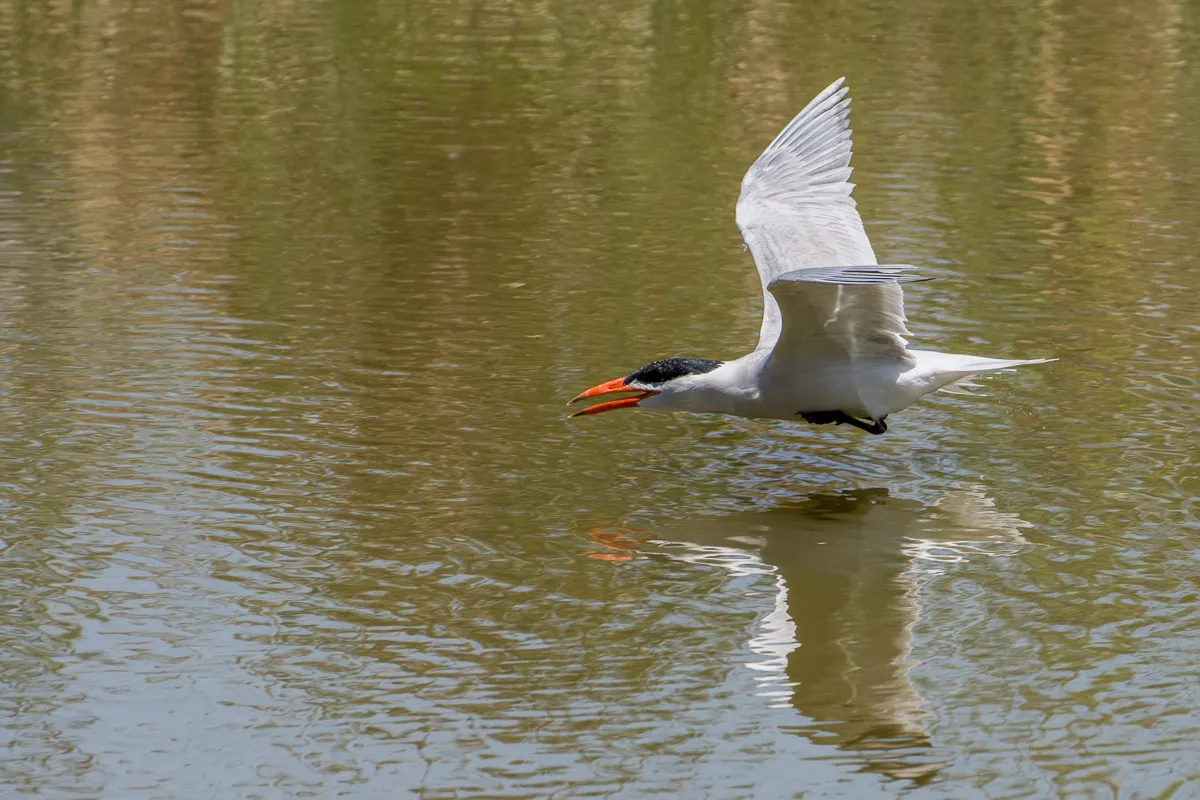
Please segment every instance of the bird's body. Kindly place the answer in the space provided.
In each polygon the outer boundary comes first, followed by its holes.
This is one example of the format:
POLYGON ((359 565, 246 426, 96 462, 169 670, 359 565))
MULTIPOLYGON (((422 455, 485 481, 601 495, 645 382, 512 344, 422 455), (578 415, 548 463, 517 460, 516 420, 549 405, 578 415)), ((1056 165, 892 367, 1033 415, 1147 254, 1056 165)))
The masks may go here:
POLYGON ((760 274, 765 308, 757 347, 750 354, 729 362, 695 359, 666 359, 584 392, 571 402, 602 395, 635 392, 639 395, 592 406, 576 414, 592 414, 626 407, 724 413, 751 418, 800 419, 814 423, 849 423, 875 434, 886 431, 885 417, 912 404, 922 396, 969 376, 1046 360, 1006 360, 908 349, 901 283, 919 280, 908 265, 878 265, 851 195, 849 99, 840 79, 816 97, 774 140, 746 173, 737 207, 737 222, 760 274))
POLYGON ((844 361, 810 365, 802 372, 756 352, 721 365, 710 372, 685 376, 665 384, 654 395, 639 401, 638 408, 723 413, 750 418, 795 419, 802 413, 838 410, 856 418, 877 419, 909 407, 924 395, 975 374, 1042 362, 1023 360, 1004 360, 910 349, 911 363, 890 359, 861 362, 844 361))

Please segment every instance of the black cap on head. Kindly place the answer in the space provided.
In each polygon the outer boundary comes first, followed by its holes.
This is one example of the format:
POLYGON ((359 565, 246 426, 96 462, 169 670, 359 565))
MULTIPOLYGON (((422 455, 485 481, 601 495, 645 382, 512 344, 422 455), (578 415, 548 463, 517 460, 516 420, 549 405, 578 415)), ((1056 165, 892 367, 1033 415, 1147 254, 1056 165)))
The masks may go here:
POLYGON ((723 362, 715 360, 673 357, 667 359, 656 361, 637 370, 626 377, 624 384, 655 385, 661 385, 670 380, 687 375, 707 373, 719 367, 723 362))

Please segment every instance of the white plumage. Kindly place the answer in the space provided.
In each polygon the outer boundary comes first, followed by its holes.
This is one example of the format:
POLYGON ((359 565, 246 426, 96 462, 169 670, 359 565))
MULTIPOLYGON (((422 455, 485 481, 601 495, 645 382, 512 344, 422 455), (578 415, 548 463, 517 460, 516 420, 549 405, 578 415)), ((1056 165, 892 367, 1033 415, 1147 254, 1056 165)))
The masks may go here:
POLYGON ((759 269, 765 307, 757 346, 751 354, 727 363, 681 359, 661 361, 582 393, 571 402, 604 394, 638 392, 639 396, 592 406, 577 414, 597 413, 624 407, 728 413, 740 416, 848 423, 877 434, 886 431, 885 416, 913 404, 919 397, 973 374, 1051 360, 1005 360, 908 349, 902 283, 920 280, 909 265, 879 265, 852 197, 850 99, 842 78, 817 95, 780 133, 745 174, 736 212, 737 223, 759 269))

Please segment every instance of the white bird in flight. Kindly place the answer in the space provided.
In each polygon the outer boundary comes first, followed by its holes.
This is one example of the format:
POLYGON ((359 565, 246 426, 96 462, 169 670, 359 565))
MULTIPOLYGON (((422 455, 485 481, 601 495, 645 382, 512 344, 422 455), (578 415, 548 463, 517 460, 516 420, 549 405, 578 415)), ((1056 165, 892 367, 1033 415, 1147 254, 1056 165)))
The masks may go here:
POLYGON ((610 394, 636 394, 587 407, 570 416, 590 415, 630 407, 722 413, 751 418, 800 419, 813 424, 847 423, 875 435, 887 431, 886 416, 908 407, 924 395, 976 374, 1054 360, 1010 360, 909 349, 901 283, 923 280, 910 265, 879 265, 851 195, 850 98, 841 78, 818 95, 781 132, 745 174, 736 210, 737 224, 757 266, 763 290, 764 310, 757 348, 747 355, 729 362, 676 357, 653 362, 623 377, 595 386, 572 399, 570 403, 610 394))

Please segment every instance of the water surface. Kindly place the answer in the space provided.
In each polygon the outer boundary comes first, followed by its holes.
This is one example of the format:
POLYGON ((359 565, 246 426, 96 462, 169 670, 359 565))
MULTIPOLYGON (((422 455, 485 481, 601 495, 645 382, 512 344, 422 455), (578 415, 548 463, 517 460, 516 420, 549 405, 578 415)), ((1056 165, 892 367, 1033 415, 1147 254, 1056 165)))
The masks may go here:
POLYGON ((786 796, 1182 797, 1200 793, 1197 586, 1200 575, 1196 249, 1200 210, 1200 18, 1181 2, 843 4, 685 0, 650 4, 182 2, 0 3, 0 734, 0 779, 13 793, 103 797, 786 796), (757 280, 732 220, 743 170, 810 96, 844 73, 855 96, 856 196, 881 260, 918 264, 938 279, 906 293, 918 346, 1060 362, 984 380, 974 396, 938 395, 892 418, 884 437, 825 427, 626 412, 567 422, 562 402, 582 389, 668 355, 732 358, 748 350, 758 330, 757 280))

